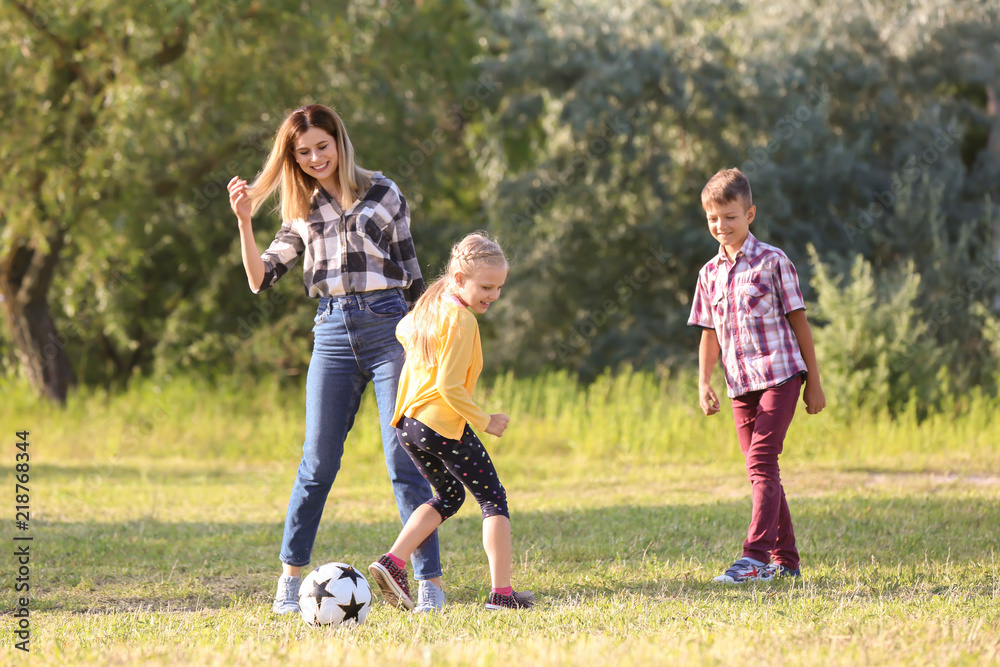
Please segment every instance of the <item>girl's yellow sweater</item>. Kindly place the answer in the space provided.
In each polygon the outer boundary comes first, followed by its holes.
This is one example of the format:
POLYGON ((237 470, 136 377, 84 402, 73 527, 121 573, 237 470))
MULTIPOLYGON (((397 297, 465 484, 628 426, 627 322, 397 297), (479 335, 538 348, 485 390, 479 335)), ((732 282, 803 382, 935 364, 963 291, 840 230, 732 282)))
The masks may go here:
POLYGON ((448 298, 444 298, 442 319, 434 338, 437 342, 438 364, 430 369, 418 364, 416 353, 408 347, 413 339, 413 315, 408 313, 397 325, 396 336, 406 350, 407 358, 400 376, 394 416, 391 423, 395 426, 404 415, 421 422, 446 438, 460 440, 467 422, 478 431, 484 431, 489 424, 490 418, 471 398, 483 366, 482 351, 478 325, 475 315, 465 307, 448 298))

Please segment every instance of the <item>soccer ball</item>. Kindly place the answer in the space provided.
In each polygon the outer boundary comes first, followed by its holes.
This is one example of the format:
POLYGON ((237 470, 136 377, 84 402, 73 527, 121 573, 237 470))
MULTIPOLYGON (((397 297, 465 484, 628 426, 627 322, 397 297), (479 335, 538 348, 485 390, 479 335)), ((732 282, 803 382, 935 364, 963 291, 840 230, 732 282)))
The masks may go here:
POLYGON ((371 605, 371 589, 366 579, 360 571, 348 564, 332 561, 313 570, 301 583, 299 595, 299 607, 302 618, 311 627, 326 625, 335 627, 345 624, 360 624, 364 622, 371 605))

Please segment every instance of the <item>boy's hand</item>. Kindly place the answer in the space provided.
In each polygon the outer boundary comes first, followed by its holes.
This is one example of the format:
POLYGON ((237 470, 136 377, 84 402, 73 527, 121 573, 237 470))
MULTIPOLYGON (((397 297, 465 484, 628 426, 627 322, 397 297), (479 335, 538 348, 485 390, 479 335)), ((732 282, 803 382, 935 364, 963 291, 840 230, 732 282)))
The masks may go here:
POLYGON ((509 423, 509 418, 507 415, 500 413, 490 415, 490 420, 489 424, 485 430, 486 432, 499 438, 502 436, 509 423))
POLYGON ((706 416, 714 415, 720 411, 720 403, 716 394, 710 385, 704 385, 699 388, 699 399, 701 407, 706 416))
POLYGON ((825 408, 826 404, 825 395, 819 382, 811 382, 807 381, 804 388, 803 396, 803 400, 806 406, 806 410, 808 414, 817 414, 825 408))

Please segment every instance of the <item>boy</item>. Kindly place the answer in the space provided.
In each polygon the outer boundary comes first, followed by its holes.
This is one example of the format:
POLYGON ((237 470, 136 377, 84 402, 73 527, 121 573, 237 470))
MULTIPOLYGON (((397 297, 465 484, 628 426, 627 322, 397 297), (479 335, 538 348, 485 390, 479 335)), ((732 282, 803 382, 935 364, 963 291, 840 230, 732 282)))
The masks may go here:
POLYGON ((717 172, 704 187, 701 197, 711 234, 720 244, 719 254, 701 268, 688 325, 703 327, 699 350, 699 403, 706 416, 719 412, 719 400, 709 381, 721 353, 728 395, 732 399, 735 424, 752 489, 752 516, 741 558, 713 581, 724 583, 739 583, 801 574, 791 519, 780 478, 778 459, 804 381, 803 401, 809 414, 816 414, 825 407, 812 336, 794 266, 780 249, 760 242, 748 231, 756 212, 748 179, 737 168, 717 172))

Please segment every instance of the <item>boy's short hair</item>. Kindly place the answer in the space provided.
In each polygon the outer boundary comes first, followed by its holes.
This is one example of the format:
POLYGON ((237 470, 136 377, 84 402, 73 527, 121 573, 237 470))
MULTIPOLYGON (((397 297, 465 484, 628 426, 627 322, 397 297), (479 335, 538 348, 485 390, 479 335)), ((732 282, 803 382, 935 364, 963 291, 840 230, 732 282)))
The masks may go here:
POLYGON ((741 201, 747 210, 752 204, 752 193, 749 181, 745 175, 737 168, 719 170, 708 182, 702 190, 701 197, 703 207, 709 203, 719 205, 727 204, 733 201, 741 201))

